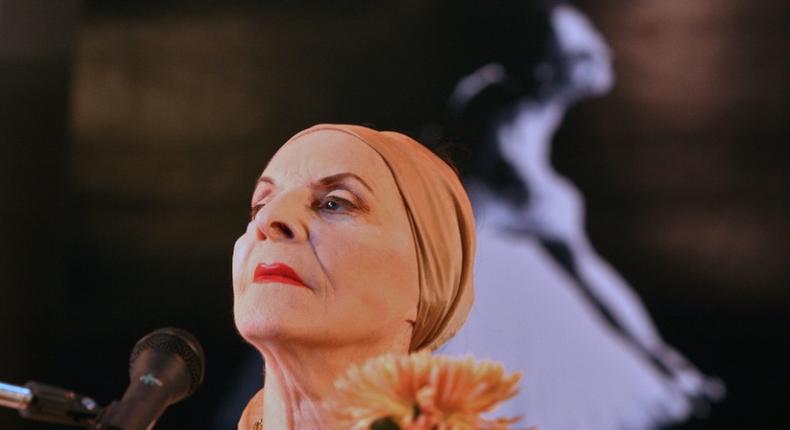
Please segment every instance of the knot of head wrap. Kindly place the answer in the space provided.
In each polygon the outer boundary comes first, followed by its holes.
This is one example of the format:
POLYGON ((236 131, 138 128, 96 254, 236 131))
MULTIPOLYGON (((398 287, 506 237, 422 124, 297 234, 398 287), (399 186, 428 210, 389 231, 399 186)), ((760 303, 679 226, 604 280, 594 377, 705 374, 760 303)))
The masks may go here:
POLYGON ((445 162, 424 146, 403 134, 388 131, 382 132, 361 126, 349 125, 321 124, 304 130, 289 140, 293 140, 305 134, 322 130, 333 130, 348 134, 367 144, 383 158, 396 182, 407 212, 416 249, 419 274, 419 304, 410 347, 411 351, 426 349, 434 350, 450 339, 461 327, 466 320, 474 299, 472 276, 475 247, 474 217, 469 199, 455 171, 445 162))

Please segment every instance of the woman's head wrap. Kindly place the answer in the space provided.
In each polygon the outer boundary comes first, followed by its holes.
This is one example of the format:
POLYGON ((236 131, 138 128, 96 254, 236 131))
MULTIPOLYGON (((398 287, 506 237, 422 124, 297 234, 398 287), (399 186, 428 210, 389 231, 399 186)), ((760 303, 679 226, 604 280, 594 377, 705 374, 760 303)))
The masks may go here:
POLYGON ((367 144, 381 156, 394 178, 404 203, 411 227, 417 255, 419 275, 419 300, 416 319, 409 351, 414 351, 426 348, 434 350, 451 338, 461 327, 466 319, 474 299, 472 280, 475 245, 475 230, 472 208, 466 193, 455 171, 446 163, 428 149, 412 139, 399 133, 386 131, 382 132, 360 126, 348 125, 320 124, 307 129, 293 136, 289 142, 307 134, 325 130, 331 130, 347 134, 367 144))

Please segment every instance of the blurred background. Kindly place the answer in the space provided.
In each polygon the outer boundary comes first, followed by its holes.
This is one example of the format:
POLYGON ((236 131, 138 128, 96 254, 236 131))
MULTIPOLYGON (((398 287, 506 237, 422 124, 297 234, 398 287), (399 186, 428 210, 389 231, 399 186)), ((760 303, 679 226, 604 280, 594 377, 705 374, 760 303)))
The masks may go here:
MULTIPOLYGON (((130 349, 140 337, 159 326, 180 326, 196 334, 207 354, 206 382, 192 398, 169 409, 157 429, 215 428, 215 410, 232 385, 247 348, 233 327, 230 263, 233 242, 246 225, 252 183, 273 151, 294 132, 318 122, 352 122, 419 135, 427 124, 442 118, 447 98, 460 75, 456 56, 463 52, 452 19, 453 1, 348 2, 290 1, 156 1, 0 0, 0 381, 21 385, 33 379, 94 396, 102 405, 120 396, 128 384, 127 363, 130 349)), ((613 93, 572 108, 554 143, 553 164, 580 188, 587 202, 587 229, 599 253, 617 268, 644 300, 663 336, 705 372, 726 380, 729 396, 704 419, 693 419, 678 429, 787 428, 788 330, 790 319, 790 173, 787 162, 790 140, 790 3, 780 0, 617 1, 574 2, 592 19, 614 52, 617 81, 613 93)), ((0 410, 0 428, 6 430, 60 428, 22 421, 13 410, 0 410)))

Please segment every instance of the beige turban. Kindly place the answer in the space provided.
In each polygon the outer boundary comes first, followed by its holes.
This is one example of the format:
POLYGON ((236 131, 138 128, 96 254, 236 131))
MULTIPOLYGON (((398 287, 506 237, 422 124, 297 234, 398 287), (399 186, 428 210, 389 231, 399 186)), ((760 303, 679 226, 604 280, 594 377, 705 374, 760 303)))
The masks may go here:
POLYGON ((426 348, 434 350, 451 338, 461 327, 466 319, 474 299, 472 279, 475 245, 475 234, 473 212, 467 195, 455 171, 446 163, 422 145, 407 136, 394 132, 381 132, 360 126, 320 124, 298 133, 291 140, 312 132, 323 130, 333 130, 348 134, 370 146, 383 158, 395 180, 406 208, 417 253, 420 293, 417 316, 410 347, 411 352, 426 348))

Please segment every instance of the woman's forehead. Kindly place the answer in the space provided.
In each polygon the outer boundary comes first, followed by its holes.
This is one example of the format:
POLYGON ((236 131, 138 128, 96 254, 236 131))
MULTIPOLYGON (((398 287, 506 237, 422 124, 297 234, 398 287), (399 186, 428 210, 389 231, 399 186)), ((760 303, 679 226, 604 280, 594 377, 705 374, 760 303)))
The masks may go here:
POLYGON ((352 173, 380 186, 388 179, 394 184, 394 180, 386 164, 379 154, 366 143, 352 135, 337 130, 318 130, 298 137, 284 144, 272 158, 262 174, 276 180, 300 180, 314 181, 324 177, 344 173, 352 173))

